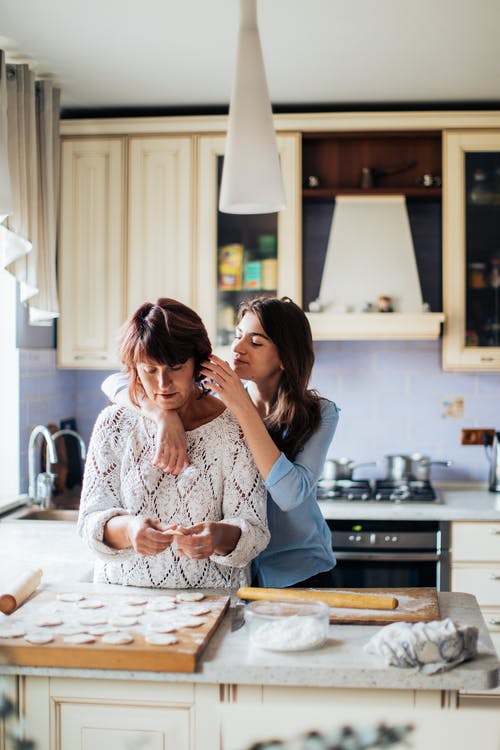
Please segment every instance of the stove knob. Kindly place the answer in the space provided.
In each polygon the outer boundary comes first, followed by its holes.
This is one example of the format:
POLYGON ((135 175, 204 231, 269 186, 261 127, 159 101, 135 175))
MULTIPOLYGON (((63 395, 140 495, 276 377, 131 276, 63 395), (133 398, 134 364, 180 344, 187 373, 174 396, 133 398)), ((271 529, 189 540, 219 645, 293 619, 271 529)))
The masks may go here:
POLYGON ((358 542, 362 541, 362 536, 358 535, 357 535, 355 539, 356 542, 358 542))
POLYGON ((392 542, 396 542, 398 541, 398 537, 397 536, 393 536, 391 540, 392 542))
POLYGON ((348 540, 349 541, 355 541, 355 539, 354 535, 349 535, 348 540))
POLYGON ((387 535, 384 537, 384 541, 387 542, 391 541, 391 537, 387 535))

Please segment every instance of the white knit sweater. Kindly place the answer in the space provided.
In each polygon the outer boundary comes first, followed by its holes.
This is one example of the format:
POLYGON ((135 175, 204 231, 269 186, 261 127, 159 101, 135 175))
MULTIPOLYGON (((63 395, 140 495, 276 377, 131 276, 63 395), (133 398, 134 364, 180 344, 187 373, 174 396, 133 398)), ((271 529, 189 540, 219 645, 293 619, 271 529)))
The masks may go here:
POLYGON ((116 406, 104 408, 97 419, 89 446, 85 469, 78 526, 79 533, 98 557, 93 580, 137 586, 175 588, 200 587, 235 587, 249 584, 249 563, 269 542, 266 514, 266 491, 236 420, 227 408, 220 416, 196 429, 186 432, 188 454, 192 465, 178 477, 167 474, 151 465, 155 447, 155 424, 133 411, 116 406), (213 555, 205 560, 191 560, 176 554, 175 545, 155 556, 140 555, 131 548, 118 551, 103 543, 104 526, 111 517, 126 513, 153 517, 165 524, 176 524, 186 527, 209 520, 236 525, 241 529, 241 536, 234 550, 226 556, 213 555))

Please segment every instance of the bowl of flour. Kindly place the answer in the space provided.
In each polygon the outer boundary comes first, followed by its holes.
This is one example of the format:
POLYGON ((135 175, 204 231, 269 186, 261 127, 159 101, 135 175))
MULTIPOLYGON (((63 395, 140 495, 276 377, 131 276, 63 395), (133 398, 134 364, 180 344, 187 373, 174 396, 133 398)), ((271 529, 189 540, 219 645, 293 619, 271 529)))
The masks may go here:
POLYGON ((300 651, 319 647, 323 645, 328 637, 329 619, 329 607, 322 602, 291 602, 255 601, 245 606, 245 620, 252 645, 262 649, 274 651, 300 651))

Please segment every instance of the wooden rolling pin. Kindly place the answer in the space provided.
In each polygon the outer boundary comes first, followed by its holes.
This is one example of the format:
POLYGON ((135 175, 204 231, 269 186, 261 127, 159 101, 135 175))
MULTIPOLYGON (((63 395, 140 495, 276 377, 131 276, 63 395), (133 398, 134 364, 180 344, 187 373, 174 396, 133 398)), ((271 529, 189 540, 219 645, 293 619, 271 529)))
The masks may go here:
POLYGON ((241 599, 254 600, 297 601, 310 601, 314 600, 321 601, 332 607, 361 609, 392 610, 398 608, 398 601, 396 597, 385 595, 362 593, 343 593, 326 590, 294 589, 265 588, 251 587, 242 587, 238 589, 237 594, 241 599))
POLYGON ((15 611, 36 589, 42 577, 42 569, 30 569, 14 580, 12 584, 8 587, 8 591, 0 595, 0 611, 8 615, 15 611))

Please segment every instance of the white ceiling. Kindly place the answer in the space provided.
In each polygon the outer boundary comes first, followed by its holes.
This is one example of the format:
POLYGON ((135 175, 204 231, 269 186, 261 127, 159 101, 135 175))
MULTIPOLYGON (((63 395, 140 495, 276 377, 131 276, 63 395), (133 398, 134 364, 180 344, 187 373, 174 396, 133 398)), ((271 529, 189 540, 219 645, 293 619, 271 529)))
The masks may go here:
MULTIPOLYGON (((421 103, 500 102, 500 0, 258 0, 259 27, 272 105, 287 106, 421 103)), ((239 0, 0 0, 0 47, 6 50, 9 60, 28 58, 38 74, 53 77, 61 85, 63 109, 169 107, 222 107, 228 104, 235 58, 239 11, 239 0)))

